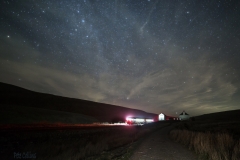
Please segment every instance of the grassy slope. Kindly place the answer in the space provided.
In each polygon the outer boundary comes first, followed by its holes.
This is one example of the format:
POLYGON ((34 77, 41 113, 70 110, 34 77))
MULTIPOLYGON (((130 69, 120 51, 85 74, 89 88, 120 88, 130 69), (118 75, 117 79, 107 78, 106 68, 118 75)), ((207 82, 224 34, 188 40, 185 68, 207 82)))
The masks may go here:
POLYGON ((230 159, 235 160, 240 160, 240 149, 239 151, 240 143, 240 110, 235 110, 231 111, 228 111, 208 114, 194 117, 194 121, 183 121, 178 124, 175 130, 170 131, 170 137, 176 141, 185 145, 199 154, 199 159, 209 159, 213 160, 217 159, 222 160, 226 160, 230 159))
POLYGON ((83 124, 92 123, 97 121, 95 118, 88 116, 80 114, 67 112, 51 110, 38 108, 26 107, 20 106, 22 107, 5 105, 0 105, 0 124, 23 124, 44 122, 53 123, 65 123, 72 124, 79 123, 83 124))
POLYGON ((176 127, 179 129, 185 129, 193 131, 205 132, 209 131, 210 132, 216 133, 214 132, 228 132, 240 137, 240 110, 231 110, 233 111, 228 111, 212 113, 199 116, 193 117, 194 121, 183 121, 176 127))

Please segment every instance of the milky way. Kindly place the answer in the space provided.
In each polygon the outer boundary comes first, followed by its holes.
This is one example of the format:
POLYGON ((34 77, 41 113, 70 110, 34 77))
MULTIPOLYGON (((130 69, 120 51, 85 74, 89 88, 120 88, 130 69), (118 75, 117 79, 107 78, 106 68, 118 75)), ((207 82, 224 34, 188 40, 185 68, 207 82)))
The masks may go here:
POLYGON ((191 115, 198 115, 206 113, 237 109, 240 107, 240 2, 236 1, 176 1, 134 0, 122 1, 114 0, 50 1, 27 1, 1 1, 0 21, 0 81, 36 91, 51 94, 82 99, 144 110, 148 112, 174 115, 184 110, 191 115))

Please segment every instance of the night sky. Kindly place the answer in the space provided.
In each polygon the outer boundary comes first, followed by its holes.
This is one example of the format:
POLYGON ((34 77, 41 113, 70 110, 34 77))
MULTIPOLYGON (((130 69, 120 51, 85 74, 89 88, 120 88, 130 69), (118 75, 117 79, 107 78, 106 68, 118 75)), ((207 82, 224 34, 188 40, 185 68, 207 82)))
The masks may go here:
POLYGON ((8 1, 0 1, 0 81, 15 85, 35 91, 105 103, 142 110, 153 113, 165 113, 173 116, 180 113, 184 110, 192 116, 202 114, 236 109, 240 109, 240 1, 228 1, 222 0, 218 1, 200 0, 193 1, 177 0, 93 0, 72 1, 62 0, 51 1, 47 0, 36 0, 8 1))

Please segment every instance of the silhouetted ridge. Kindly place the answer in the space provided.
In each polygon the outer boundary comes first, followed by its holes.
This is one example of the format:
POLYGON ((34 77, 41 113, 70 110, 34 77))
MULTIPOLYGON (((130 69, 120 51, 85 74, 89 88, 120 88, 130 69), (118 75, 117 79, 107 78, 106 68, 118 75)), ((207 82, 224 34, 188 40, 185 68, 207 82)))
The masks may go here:
POLYGON ((100 121, 124 121, 126 116, 131 115, 137 117, 157 118, 157 114, 148 113, 140 110, 133 109, 112 105, 100 103, 84 100, 64 97, 41 93, 36 92, 21 88, 13 85, 2 83, 0 81, 0 93, 1 99, 0 104, 11 105, 17 106, 32 107, 62 111, 69 112, 78 113, 94 117, 100 121))

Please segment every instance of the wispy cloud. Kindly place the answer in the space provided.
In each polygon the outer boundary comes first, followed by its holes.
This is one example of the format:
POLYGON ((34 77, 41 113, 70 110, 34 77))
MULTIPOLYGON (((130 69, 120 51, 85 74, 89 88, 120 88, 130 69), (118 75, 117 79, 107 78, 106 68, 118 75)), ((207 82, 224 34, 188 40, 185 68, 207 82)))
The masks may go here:
POLYGON ((6 82, 16 84, 30 89, 34 88, 37 92, 43 90, 53 94, 84 99, 93 101, 126 106, 150 111, 151 112, 159 112, 164 111, 170 114, 184 110, 188 110, 193 114, 198 114, 199 109, 203 113, 216 110, 224 110, 228 109, 227 102, 230 102, 233 95, 238 89, 236 85, 231 83, 231 78, 225 75, 228 71, 227 67, 221 63, 209 63, 205 57, 196 61, 188 61, 184 59, 180 62, 171 66, 171 63, 176 63, 169 61, 170 68, 160 68, 150 73, 141 75, 141 77, 137 77, 122 75, 115 75, 117 78, 112 79, 116 69, 109 70, 109 72, 102 72, 97 79, 93 78, 91 74, 85 74, 80 76, 76 74, 30 64, 1 60, 1 74, 0 79, 6 82), (11 79, 5 78, 3 77, 11 77, 11 79))

